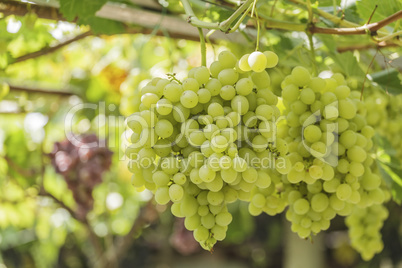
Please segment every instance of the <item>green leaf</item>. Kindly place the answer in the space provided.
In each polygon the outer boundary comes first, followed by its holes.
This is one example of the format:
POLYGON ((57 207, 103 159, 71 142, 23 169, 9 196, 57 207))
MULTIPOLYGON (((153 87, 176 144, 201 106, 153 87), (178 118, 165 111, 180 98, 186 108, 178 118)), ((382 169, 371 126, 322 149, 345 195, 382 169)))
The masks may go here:
MULTIPOLYGON (((87 24, 91 26, 92 32, 95 34, 106 34, 110 35, 112 34, 123 33, 125 30, 124 24, 120 22, 102 18, 95 17, 91 17, 82 22, 83 24, 87 24)), ((81 19, 78 21, 81 22, 81 19)))
POLYGON ((393 198, 398 204, 402 204, 402 173, 401 164, 399 160, 396 156, 396 150, 392 146, 388 140, 388 139, 379 135, 375 135, 375 141, 378 147, 377 152, 377 157, 376 159, 377 165, 382 176, 390 189, 393 198))
POLYGON ((366 22, 370 17, 374 10, 375 11, 370 22, 371 23, 377 22, 401 10, 402 10, 402 1, 398 0, 361 0, 356 3, 357 7, 357 11, 361 18, 366 22), (377 6, 377 9, 374 8, 377 6))
POLYGON ((77 17, 79 17, 84 20, 95 15, 95 13, 108 1, 106 0, 60 0, 60 10, 63 15, 69 20, 73 20, 77 17))
POLYGON ((334 38, 322 38, 320 35, 320 38, 323 42, 329 49, 328 53, 331 58, 332 58, 334 62, 339 68, 338 68, 345 76, 350 77, 354 76, 355 77, 364 77, 365 73, 360 66, 356 58, 353 53, 349 51, 344 53, 339 53, 335 51, 336 47, 335 43, 333 39, 334 38))
POLYGON ((402 93, 402 82, 399 77, 399 72, 397 69, 391 68, 393 69, 382 70, 382 71, 371 74, 370 75, 372 78, 373 82, 375 82, 384 90, 389 93, 396 95, 402 93))

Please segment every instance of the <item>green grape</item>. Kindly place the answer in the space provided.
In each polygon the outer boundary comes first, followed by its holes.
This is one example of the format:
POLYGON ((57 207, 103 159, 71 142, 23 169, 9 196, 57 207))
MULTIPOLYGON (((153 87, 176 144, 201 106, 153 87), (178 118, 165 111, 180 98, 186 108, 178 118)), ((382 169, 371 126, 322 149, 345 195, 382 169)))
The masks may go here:
POLYGON ((334 92, 338 99, 345 99, 349 96, 350 92, 350 88, 348 86, 342 85, 337 87, 336 87, 334 92))
POLYGON ((201 67, 197 67, 195 73, 194 72, 194 77, 198 82, 200 85, 205 84, 207 83, 210 78, 210 73, 208 69, 204 66, 199 66, 201 67))
POLYGON ((199 88, 199 84, 197 80, 193 78, 188 78, 184 80, 183 79, 182 85, 183 91, 188 91, 197 92, 199 88))
POLYGON ((316 193, 311 199, 311 208, 313 211, 321 213, 327 209, 329 205, 329 199, 327 195, 323 193, 316 193))
MULTIPOLYGON (((136 117, 136 120, 139 120, 141 123, 142 128, 150 128, 154 127, 157 121, 158 121, 157 118, 156 114, 152 111, 150 110, 140 111, 140 115, 142 119, 137 119, 136 117)), ((138 133, 137 131, 136 133, 138 133)))
POLYGON ((218 74, 224 69, 221 63, 222 62, 216 61, 214 62, 210 65, 210 71, 213 78, 218 78, 218 74))
POLYGON ((291 72, 292 80, 297 86, 301 87, 305 86, 309 84, 311 79, 310 73, 306 68, 299 66, 295 67, 291 72))
POLYGON ((179 161, 174 157, 165 157, 167 158, 163 158, 161 162, 161 167, 164 172, 170 175, 172 175, 178 172, 179 168, 179 161))
POLYGON ((198 212, 198 208, 199 206, 197 201, 194 197, 187 194, 186 193, 183 197, 181 204, 181 213, 186 217, 190 217, 194 215, 198 212))
POLYGON ((337 108, 333 106, 329 105, 326 105, 323 112, 324 119, 325 118, 329 120, 334 120, 338 118, 339 114, 339 112, 337 108))
POLYGON ((227 226, 231 223, 233 218, 231 214, 229 212, 225 212, 225 211, 217 214, 215 218, 216 224, 218 224, 220 226, 227 226))
POLYGON ((242 176, 245 181, 249 183, 254 183, 258 178, 258 173, 256 169, 252 167, 248 167, 242 174, 242 176))
POLYGON ((357 138, 357 136, 355 132, 351 130, 347 130, 341 134, 339 138, 340 143, 347 149, 351 148, 354 144, 355 145, 357 138))
POLYGON ((202 226, 203 226, 208 229, 211 229, 215 224, 215 216, 214 218, 213 214, 209 213, 206 215, 201 217, 201 222, 202 226))
POLYGON ((338 105, 339 113, 340 117, 347 119, 352 119, 355 117, 357 110, 356 112, 356 107, 354 103, 350 100, 349 99, 345 99, 343 100, 339 100, 338 105))
POLYGON ((352 188, 347 184, 341 184, 337 187, 336 192, 336 196, 341 200, 345 200, 349 199, 352 193, 352 188))
POLYGON ((155 132, 158 136, 162 138, 166 138, 170 137, 173 133, 173 125, 167 120, 163 119, 163 120, 158 121, 155 126, 155 132))
POLYGON ((203 144, 206 139, 205 135, 204 134, 201 130, 196 130, 192 132, 191 132, 188 139, 189 144, 190 144, 195 147, 199 147, 203 144))
POLYGON ((304 127, 303 134, 304 134, 303 136, 306 141, 312 143, 319 141, 322 135, 321 128, 315 125, 310 125, 305 128, 304 127))
POLYGON ((234 68, 237 62, 237 59, 235 55, 229 51, 221 51, 223 52, 219 53, 218 58, 219 62, 220 62, 223 69, 234 68))
POLYGON ((202 226, 199 226, 198 228, 194 230, 193 234, 196 241, 201 243, 202 242, 206 241, 209 237, 209 230, 202 226))
POLYGON ((246 72, 251 71, 251 68, 249 64, 248 63, 248 58, 250 54, 246 54, 242 56, 239 61, 239 67, 242 71, 246 72))
POLYGON ((173 182, 178 185, 184 185, 187 181, 187 176, 182 173, 177 173, 175 174, 174 174, 173 178, 173 182))
POLYGON ((265 71, 261 71, 263 72, 254 72, 251 74, 251 78, 257 89, 262 89, 270 87, 271 81, 269 74, 265 71))
POLYGON ((267 65, 267 60, 266 56, 262 53, 258 51, 254 51, 256 52, 251 53, 248 58, 248 63, 252 71, 256 72, 260 72, 264 71, 267 65))
POLYGON ((225 151, 228 145, 228 141, 224 136, 220 135, 215 135, 211 140, 211 148, 214 152, 219 153, 225 151))
POLYGON ((184 192, 183 187, 177 184, 172 184, 169 188, 169 194, 170 200, 174 201, 172 202, 177 202, 181 200, 183 198, 184 194, 184 192))
POLYGON ((176 217, 182 218, 184 217, 181 213, 181 203, 179 202, 177 203, 173 203, 171 207, 171 213, 176 217))
POLYGON ((249 109, 249 104, 247 98, 243 96, 238 95, 234 97, 231 102, 231 107, 233 110, 241 115, 243 115, 247 113, 249 109))
POLYGON ((367 157, 367 155, 366 151, 362 148, 358 146, 353 146, 347 151, 347 155, 350 160, 353 161, 361 163, 365 161, 367 157))
POLYGON ((247 168, 248 167, 247 163, 243 158, 239 157, 235 157, 234 159, 233 157, 233 164, 232 162, 233 169, 237 172, 244 172, 247 168))
POLYGON ((224 116, 224 111, 222 105, 221 105, 218 103, 211 103, 208 107, 208 115, 212 116, 214 118, 221 116, 224 116))
POLYGON ((266 205, 266 201, 265 196, 260 193, 256 193, 258 194, 255 194, 252 198, 251 202, 254 206, 258 208, 262 208, 266 205))
POLYGON ((140 135, 140 139, 139 143, 145 148, 150 148, 154 146, 155 145, 158 138, 158 137, 155 130, 156 129, 147 128, 143 129, 140 135))
POLYGON ((143 95, 142 95, 141 99, 141 103, 145 105, 147 108, 151 108, 151 106, 156 104, 158 102, 159 98, 156 94, 151 93, 147 93, 143 95))
POLYGON ((265 56, 267 61, 266 68, 273 68, 278 64, 279 60, 277 54, 271 51, 264 51, 263 53, 265 56))
POLYGON ((273 115, 274 113, 274 109, 270 106, 265 104, 257 107, 255 112, 257 116, 258 116, 260 120, 272 120, 273 115))
POLYGON ((233 183, 236 180, 237 176, 237 171, 236 171, 232 168, 227 168, 229 169, 225 169, 221 170, 221 176, 223 181, 229 184, 233 183))
POLYGON ((201 216, 206 216, 209 212, 209 207, 206 205, 200 205, 198 209, 198 215, 201 216))
POLYGON ((300 198, 293 203, 293 207, 294 211, 297 215, 303 215, 307 213, 310 209, 310 205, 308 201, 306 199, 302 198, 300 198))
POLYGON ((241 78, 236 84, 236 90, 237 94, 245 96, 249 95, 252 92, 253 88, 253 82, 251 79, 247 78, 241 78))
POLYGON ((199 177, 200 177, 202 181, 206 182, 210 182, 214 180, 216 176, 216 172, 211 169, 206 165, 203 165, 199 170, 199 177))
POLYGON ((315 99, 315 94, 313 90, 309 88, 304 88, 306 89, 301 90, 300 95, 300 100, 305 104, 310 105, 314 103, 315 99))
POLYGON ((225 128, 221 130, 220 129, 220 134, 225 137, 228 141, 230 143, 235 142, 237 139, 237 132, 232 128, 225 128))
POLYGON ((213 79, 215 78, 211 79, 210 79, 205 86, 206 89, 210 91, 211 95, 212 96, 216 96, 220 94, 220 89, 221 91, 222 86, 221 82, 217 79, 213 79))
POLYGON ((236 92, 235 88, 231 85, 226 85, 221 88, 220 95, 223 100, 230 100, 234 98, 236 94, 236 92))
POLYGON ((172 82, 165 86, 163 93, 164 97, 173 103, 178 102, 180 99, 183 90, 182 86, 176 83, 172 82))
POLYGON ((207 199, 210 204, 215 205, 220 205, 224 200, 224 196, 223 192, 219 191, 220 192, 215 192, 209 191, 207 195, 207 199))
POLYGON ((184 223, 185 228, 188 230, 193 231, 200 227, 201 225, 201 217, 197 214, 195 214, 191 216, 185 218, 184 223))
POLYGON ((158 188, 155 193, 155 201, 159 204, 163 205, 167 204, 170 200, 169 195, 169 190, 167 186, 162 186, 158 188))
MULTIPOLYGON (((187 91, 184 91, 180 98, 180 101, 182 105, 186 108, 194 108, 198 103, 198 96, 196 92, 189 90, 185 90, 187 91)), ((198 91, 198 88, 197 89, 198 91)))
POLYGON ((233 111, 229 113, 226 115, 226 119, 227 117, 229 123, 229 127, 233 127, 232 128, 236 126, 240 123, 241 119, 241 115, 237 112, 233 111))
POLYGON ((219 73, 218 78, 219 82, 223 85, 221 86, 228 85, 233 85, 237 82, 239 75, 234 69, 224 69, 219 73))
POLYGON ((173 108, 172 102, 171 102, 167 99, 160 99, 156 104, 156 111, 161 115, 167 115, 171 113, 173 108))
POLYGON ((213 238, 214 238, 218 241, 223 241, 225 239, 226 235, 226 229, 224 227, 217 225, 216 225, 212 227, 211 231, 213 238))
POLYGON ((190 114, 190 110, 189 109, 184 107, 183 105, 179 103, 180 104, 176 104, 173 109, 173 117, 175 121, 182 123, 188 118, 189 118, 190 114))

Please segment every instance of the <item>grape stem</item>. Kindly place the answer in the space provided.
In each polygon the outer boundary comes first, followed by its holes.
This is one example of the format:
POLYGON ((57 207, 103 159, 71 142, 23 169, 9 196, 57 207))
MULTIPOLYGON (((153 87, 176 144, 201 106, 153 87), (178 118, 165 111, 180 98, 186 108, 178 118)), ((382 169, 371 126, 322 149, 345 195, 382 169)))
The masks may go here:
POLYGON ((197 30, 198 28, 200 39, 201 55, 202 66, 206 66, 206 45, 204 35, 202 29, 203 28, 198 27, 197 30))
POLYGON ((318 72, 316 61, 316 57, 314 45, 313 36, 311 33, 307 33, 310 46, 310 50, 311 54, 313 69, 313 76, 317 76, 318 72))
POLYGON ((231 30, 230 27, 233 22, 255 1, 253 0, 248 0, 241 5, 229 18, 221 22, 206 22, 199 19, 198 19, 193 10, 189 1, 190 0, 181 0, 181 2, 185 11, 185 12, 188 17, 188 22, 197 27, 202 28, 220 30, 224 32, 228 32, 231 30))
MULTIPOLYGON (((310 46, 311 57, 313 68, 313 76, 316 76, 318 73, 316 61, 316 57, 315 52, 313 37, 313 33, 307 31, 307 34, 310 46)), ((306 3, 307 3, 307 7, 309 23, 308 25, 310 25, 314 27, 314 21, 313 23, 314 16, 311 5, 311 1, 309 0, 307 0, 306 3)))

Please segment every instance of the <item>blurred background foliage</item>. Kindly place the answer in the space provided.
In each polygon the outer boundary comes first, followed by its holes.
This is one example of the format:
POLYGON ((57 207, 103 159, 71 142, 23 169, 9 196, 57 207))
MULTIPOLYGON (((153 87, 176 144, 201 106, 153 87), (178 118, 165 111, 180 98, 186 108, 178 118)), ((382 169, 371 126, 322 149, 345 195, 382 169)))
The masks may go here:
MULTIPOLYGON (((147 27, 94 16, 107 1, 35 1, 49 8, 61 8, 53 19, 23 1, 0 1, 0 5, 19 4, 27 9, 24 14, 1 7, 0 18, 0 80, 2 84, 0 103, 0 267, 217 267, 283 267, 286 257, 286 247, 293 239, 282 217, 250 217, 244 203, 236 203, 231 208, 234 218, 225 241, 218 244, 212 253, 202 251, 183 227, 183 223, 172 216, 168 206, 155 206, 149 192, 136 192, 132 185, 123 152, 126 142, 124 118, 134 112, 138 103, 138 89, 154 76, 164 77, 168 72, 182 79, 191 67, 199 66, 201 62, 199 45, 190 34, 187 38, 174 38, 169 28, 147 27), (72 108, 84 103, 93 105, 77 112, 71 121, 71 131, 76 134, 94 133, 101 139, 105 139, 109 149, 113 152, 111 169, 102 175, 102 182, 93 188, 94 207, 83 219, 79 217, 73 194, 63 177, 55 171, 49 154, 53 151, 55 143, 64 140, 67 134, 66 115, 72 108), (59 19, 60 14, 73 23, 59 19)), ((361 88, 367 70, 378 77, 378 84, 369 86, 400 92, 401 49, 397 43, 387 42, 379 52, 369 36, 349 36, 315 35, 316 57, 319 71, 340 72, 355 80, 356 88, 361 88), (391 73, 394 80, 384 79, 391 73), (381 73, 385 68, 391 72, 381 73)), ((327 267, 402 267, 402 208, 393 202, 389 205, 390 215, 383 229, 385 249, 370 262, 363 262, 349 244, 343 219, 336 219, 329 231, 317 238, 317 258, 323 257, 327 267)), ((279 83, 295 64, 312 68, 306 33, 264 28, 261 34, 261 47, 275 51, 279 55, 280 65, 277 74, 271 74, 274 83, 279 83)), ((361 25, 367 20, 378 1, 332 1, 319 1, 319 9, 339 18, 343 16, 349 21, 361 25)), ((306 24, 309 16, 303 5, 281 1, 258 1, 259 15, 299 24, 306 24)), ((207 58, 210 64, 220 50, 229 49, 238 56, 254 50, 255 28, 243 27, 236 42, 227 37, 213 39, 214 46, 208 45, 207 58)), ((220 21, 231 15, 236 1, 191 1, 198 15, 208 21, 220 21)), ((179 1, 128 1, 112 1, 133 8, 165 13, 180 18, 183 11, 179 1), (149 2, 157 7, 143 7, 149 2)), ((382 1, 371 21, 379 21, 402 7, 401 0, 382 1)), ((337 26, 329 19, 322 18, 316 23, 328 27, 337 26)), ((388 27, 394 32, 402 27, 400 20, 388 27)), ((302 247, 314 247, 310 241, 303 241, 302 247)))

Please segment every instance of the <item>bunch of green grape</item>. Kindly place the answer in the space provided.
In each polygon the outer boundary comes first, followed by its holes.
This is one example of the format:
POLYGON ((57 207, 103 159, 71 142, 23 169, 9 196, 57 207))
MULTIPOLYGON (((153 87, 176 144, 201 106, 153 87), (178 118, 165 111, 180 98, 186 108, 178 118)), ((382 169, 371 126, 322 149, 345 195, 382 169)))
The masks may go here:
POLYGON ((163 205, 172 202, 171 211, 176 217, 184 217, 186 229, 194 231, 194 238, 206 249, 210 250, 216 242, 224 239, 228 226, 232 220, 232 215, 228 212, 227 205, 239 199, 250 202, 249 209, 254 216, 265 211, 270 214, 282 212, 287 204, 279 198, 276 184, 281 183, 281 175, 290 171, 290 162, 287 158, 287 143, 281 139, 277 140, 275 135, 276 121, 281 116, 277 106, 278 98, 269 88, 271 79, 265 69, 273 67, 278 63, 278 57, 272 52, 253 52, 244 63, 244 57, 239 61, 231 52, 225 51, 218 55, 218 61, 213 62, 210 67, 198 67, 189 71, 188 78, 183 80, 155 78, 141 89, 141 104, 138 111, 127 118, 127 125, 132 131, 131 144, 125 152, 130 159, 129 168, 133 175, 133 183, 135 187, 151 190, 154 194, 156 202, 163 205))
POLYGON ((365 99, 365 102, 367 106, 367 120, 368 124, 375 128, 377 133, 383 137, 387 138, 391 145, 397 151, 395 156, 399 159, 402 159, 402 138, 400 134, 402 131, 402 94, 396 95, 389 95, 384 92, 374 88, 367 89, 369 93, 365 99))
POLYGON ((360 95, 357 91, 351 92, 342 74, 335 74, 330 78, 311 77, 307 69, 299 66, 294 68, 289 76, 285 77, 282 83, 283 112, 286 117, 286 129, 280 132, 281 137, 289 144, 289 158, 292 164, 290 172, 283 178, 285 193, 289 206, 285 216, 292 224, 292 231, 296 232, 300 237, 305 238, 329 228, 331 220, 337 215, 346 216, 351 214, 355 207, 368 207, 374 204, 382 204, 386 198, 384 190, 380 187, 382 180, 374 171, 374 160, 370 153, 373 152, 373 141, 374 129, 366 123, 367 108, 365 103, 360 101, 360 95))
POLYGON ((381 235, 380 230, 383 226, 383 222, 388 218, 388 210, 382 205, 374 205, 364 208, 356 208, 353 213, 348 216, 345 221, 349 229, 349 234, 351 241, 351 245, 358 251, 359 251, 362 257, 365 261, 372 259, 375 254, 381 252, 383 248, 383 244, 381 235))
POLYGON ((342 75, 336 74, 329 78, 312 77, 306 68, 297 66, 286 76, 272 68, 278 64, 278 56, 271 51, 247 53, 238 60, 231 52, 223 51, 209 68, 202 66, 190 70, 186 79, 180 81, 173 77, 169 79, 155 78, 141 89, 141 103, 138 111, 127 118, 127 125, 132 130, 131 143, 125 154, 130 158, 129 169, 133 174, 132 181, 135 187, 152 191, 158 204, 171 204, 172 215, 185 218, 185 227, 193 232, 195 238, 206 250, 211 250, 215 243, 224 239, 232 217, 227 205, 238 200, 248 202, 249 213, 255 216, 264 213, 275 215, 281 213, 287 208, 286 217, 292 224, 291 229, 304 239, 329 228, 330 222, 336 215, 347 216, 358 210, 380 205, 390 197, 383 185, 372 158, 374 129, 368 123, 370 105, 360 101, 360 93, 351 91, 342 75), (275 80, 272 84, 267 68, 275 80))

